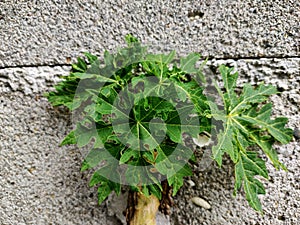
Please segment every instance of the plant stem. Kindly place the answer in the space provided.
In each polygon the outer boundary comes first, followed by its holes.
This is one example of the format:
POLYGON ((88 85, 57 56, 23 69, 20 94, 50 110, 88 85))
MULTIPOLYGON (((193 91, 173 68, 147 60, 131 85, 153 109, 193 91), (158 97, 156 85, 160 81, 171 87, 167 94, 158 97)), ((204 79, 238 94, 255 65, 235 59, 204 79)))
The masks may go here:
POLYGON ((126 213, 126 220, 128 225, 156 225, 156 214, 157 214, 160 203, 158 198, 153 195, 148 196, 148 197, 144 195, 141 193, 136 192, 132 192, 130 191, 129 193, 127 206, 126 213))

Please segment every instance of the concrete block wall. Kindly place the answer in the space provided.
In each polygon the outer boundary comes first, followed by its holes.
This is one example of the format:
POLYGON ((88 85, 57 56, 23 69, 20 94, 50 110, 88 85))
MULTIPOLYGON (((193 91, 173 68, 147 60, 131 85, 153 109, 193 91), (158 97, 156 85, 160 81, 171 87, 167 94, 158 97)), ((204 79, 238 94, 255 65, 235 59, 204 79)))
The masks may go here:
MULTIPOLYGON (((44 92, 49 91, 59 79, 59 75, 66 75, 70 68, 70 63, 86 51, 101 55, 105 49, 114 51, 117 46, 124 44, 124 34, 131 33, 156 50, 165 51, 175 49, 180 56, 192 51, 200 52, 203 56, 211 58, 208 64, 211 69, 222 63, 236 66, 241 75, 240 85, 247 80, 254 84, 263 81, 277 86, 283 93, 272 98, 276 114, 289 117, 289 126, 296 129, 300 127, 300 2, 296 0, 283 1, 241 0, 168 1, 164 0, 135 1, 123 0, 118 1, 76 0, 54 0, 29 1, 2 0, 0 4, 0 225, 39 224, 121 224, 122 218, 118 210, 114 211, 109 204, 116 201, 113 197, 98 207, 96 190, 87 187, 90 174, 80 172, 81 155, 79 150, 72 146, 60 148, 58 145, 64 136, 73 126, 65 109, 53 109, 43 96, 44 92)), ((201 173, 197 173, 191 178, 196 185, 192 188, 186 183, 175 199, 175 206, 169 219, 169 224, 300 224, 300 168, 299 164, 300 156, 299 139, 295 137, 292 142, 285 146, 276 146, 280 158, 289 168, 290 172, 277 171, 268 164, 270 175, 270 181, 265 183, 268 195, 260 197, 266 214, 260 216, 248 206, 243 193, 239 194, 236 199, 232 197, 233 187, 233 167, 227 160, 221 170, 214 165, 201 173), (210 211, 194 206, 189 200, 196 195, 204 198, 213 206, 210 211)))

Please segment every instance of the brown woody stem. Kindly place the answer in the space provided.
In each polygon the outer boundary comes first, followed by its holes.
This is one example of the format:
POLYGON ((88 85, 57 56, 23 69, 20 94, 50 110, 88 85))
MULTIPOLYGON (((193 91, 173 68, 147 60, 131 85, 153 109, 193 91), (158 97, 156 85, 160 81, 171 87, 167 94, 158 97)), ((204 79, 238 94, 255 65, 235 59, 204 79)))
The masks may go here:
POLYGON ((156 214, 157 214, 160 203, 158 198, 153 195, 148 196, 148 197, 142 194, 143 193, 134 192, 130 191, 129 193, 127 206, 126 213, 126 220, 128 225, 156 225, 156 214))

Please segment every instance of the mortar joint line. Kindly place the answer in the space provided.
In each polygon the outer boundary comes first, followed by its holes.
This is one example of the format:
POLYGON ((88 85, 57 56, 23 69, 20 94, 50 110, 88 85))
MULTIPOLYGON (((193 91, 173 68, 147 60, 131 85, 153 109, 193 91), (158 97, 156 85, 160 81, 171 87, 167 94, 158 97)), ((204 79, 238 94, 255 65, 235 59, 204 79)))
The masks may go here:
MULTIPOLYGON (((203 56, 203 58, 208 58, 208 60, 237 60, 251 60, 270 59, 300 59, 300 55, 298 56, 271 56, 253 57, 217 57, 207 56, 203 56)), ((0 70, 5 69, 26 68, 30 68, 31 67, 35 68, 42 67, 58 67, 71 66, 72 64, 63 63, 61 64, 43 64, 23 65, 5 66, 0 66, 0 70)))

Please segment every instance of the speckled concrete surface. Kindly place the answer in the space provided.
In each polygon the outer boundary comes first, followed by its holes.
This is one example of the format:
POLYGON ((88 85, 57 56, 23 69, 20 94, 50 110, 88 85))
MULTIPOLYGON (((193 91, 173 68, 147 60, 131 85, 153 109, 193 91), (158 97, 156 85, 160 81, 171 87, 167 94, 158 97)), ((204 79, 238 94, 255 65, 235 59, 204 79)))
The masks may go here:
POLYGON ((32 1, 24 0, 17 1, 11 0, 1 0, 0 5, 0 67, 26 65, 48 65, 63 64, 67 62, 69 57, 73 58, 83 51, 101 52, 105 49, 113 49, 121 43, 125 34, 131 33, 137 36, 144 42, 150 43, 169 49, 177 48, 183 53, 190 51, 201 52, 204 56, 225 57, 254 57, 295 56, 299 55, 300 37, 300 2, 296 0, 283 1, 279 0, 272 1, 242 0, 238 1, 224 0, 183 1, 157 0, 142 1, 122 0, 118 1, 100 0, 77 1, 65 0, 32 1))
MULTIPOLYGON (((96 189, 88 188, 89 173, 80 173, 80 164, 82 157, 78 149, 71 146, 60 148, 59 143, 72 126, 68 113, 61 108, 53 109, 42 95, 45 91, 49 91, 58 80, 58 75, 65 75, 70 68, 68 64, 85 51, 102 54, 104 49, 113 49, 123 43, 123 36, 130 32, 154 48, 165 50, 174 48, 181 54, 196 50, 206 56, 225 59, 214 59, 208 62, 207 72, 214 70, 218 64, 223 63, 236 66, 241 74, 240 85, 246 81, 256 84, 263 81, 277 86, 282 93, 272 97, 275 108, 275 114, 289 117, 289 127, 300 129, 300 48, 300 2, 295 0, 283 1, 232 1, 228 0, 182 1, 135 1, 123 0, 115 2, 109 1, 25 1, 2 0, 0 6, 0 225, 85 224, 121 225, 122 216, 117 206, 126 204, 125 199, 110 198, 100 206, 97 206, 96 189)), ((175 198, 175 203, 169 224, 180 225, 194 225, 203 224, 212 225, 225 224, 244 225, 249 224, 300 225, 300 164, 300 140, 295 138, 292 142, 285 146, 276 146, 280 158, 289 169, 289 173, 278 171, 268 164, 271 181, 265 182, 267 194, 261 197, 265 214, 260 216, 250 208, 242 193, 233 199, 233 167, 229 161, 225 159, 224 166, 220 169, 213 165, 203 172, 196 172, 191 179, 196 185, 191 188, 187 182, 175 198), (194 206, 189 199, 195 196, 202 197, 211 204, 212 210, 207 210, 194 206)))
POLYGON ((68 126, 68 117, 63 112, 59 113, 49 107, 45 99, 34 96, 26 96, 19 92, 9 94, 1 94, 0 99, 0 125, 1 123, 0 134, 1 143, 0 148, 0 169, 1 173, 0 180, 0 225, 36 225, 55 224, 59 225, 66 224, 72 225, 76 224, 80 225, 85 224, 115 224, 113 218, 107 217, 107 209, 104 207, 97 207, 96 190, 88 188, 87 184, 88 180, 84 175, 79 172, 81 158, 79 159, 78 152, 70 148, 57 148, 63 134, 67 132, 68 126))

